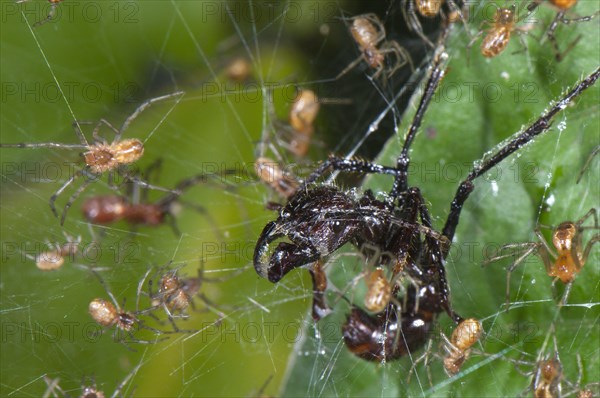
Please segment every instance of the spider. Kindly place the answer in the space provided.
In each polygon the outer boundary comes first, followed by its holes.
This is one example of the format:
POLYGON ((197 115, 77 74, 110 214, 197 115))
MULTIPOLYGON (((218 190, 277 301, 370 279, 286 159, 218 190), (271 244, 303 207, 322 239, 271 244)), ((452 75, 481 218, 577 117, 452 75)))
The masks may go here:
MULTIPOLYGON (((268 111, 272 124, 275 133, 274 136, 276 143, 282 148, 290 152, 298 159, 305 158, 313 142, 312 138, 315 130, 315 121, 319 113, 322 102, 327 102, 340 104, 347 103, 345 100, 332 98, 326 99, 319 98, 313 90, 299 88, 295 97, 290 106, 287 121, 279 119, 275 111, 274 104, 271 91, 268 92, 269 97, 267 101, 268 111)), ((260 144, 258 158, 265 158, 266 147, 268 146, 279 160, 283 159, 277 148, 270 143, 270 135, 268 131, 264 129, 263 134, 263 139, 260 144)))
POLYGON ((340 78, 352 69, 363 60, 376 71, 372 76, 373 80, 377 78, 385 71, 385 56, 392 53, 396 59, 391 69, 387 71, 386 77, 389 78, 400 68, 408 63, 414 72, 414 66, 412 60, 408 52, 395 41, 391 40, 386 40, 386 34, 384 26, 375 14, 370 13, 361 15, 351 18, 352 23, 350 30, 353 38, 359 47, 361 55, 337 75, 336 79, 340 78))
POLYGON ((599 153, 600 153, 600 145, 597 145, 592 151, 588 157, 577 178, 576 183, 577 185, 580 182, 585 172, 590 165, 594 157, 599 153))
MULTIPOLYGON (((183 201, 179 198, 185 191, 195 185, 209 181, 213 175, 205 174, 200 174, 183 180, 177 184, 173 190, 154 203, 149 203, 147 198, 148 190, 143 189, 141 201, 137 199, 137 189, 140 179, 134 179, 131 183, 131 199, 125 196, 115 195, 96 196, 86 199, 82 205, 82 212, 85 219, 89 222, 95 224, 108 225, 123 220, 133 226, 141 225, 152 226, 159 226, 168 222, 177 237, 181 235, 175 219, 178 209, 176 205, 182 203, 194 209, 206 217, 212 226, 217 237, 222 237, 215 222, 208 211, 202 206, 183 201)), ((234 170, 225 170, 221 175, 229 175, 234 174, 234 170)), ((160 161, 154 163, 151 168, 160 166, 160 161)))
MULTIPOLYGON (((444 0, 402 0, 402 13, 409 29, 414 32, 428 45, 433 48, 436 47, 430 39, 424 34, 422 25, 417 16, 417 14, 429 19, 433 18, 440 14, 444 0)), ((451 22, 455 22, 456 19, 461 19, 464 23, 463 12, 454 1, 448 0, 448 5, 450 9, 450 13, 447 19, 451 22)))
MULTIPOLYGON (((224 313, 216 308, 214 304, 201 290, 202 286, 204 282, 213 283, 217 283, 226 281, 246 270, 243 268, 225 278, 209 278, 204 275, 204 263, 202 260, 196 277, 181 278, 178 274, 178 268, 170 269, 170 262, 164 266, 158 268, 154 276, 148 282, 148 294, 150 298, 152 307, 147 311, 149 312, 157 308, 163 308, 171 324, 176 332, 181 332, 175 322, 175 318, 186 319, 190 316, 185 311, 189 307, 195 310, 194 297, 198 297, 206 306, 205 311, 214 311, 220 316, 217 322, 221 322, 225 317, 224 313), (154 292, 153 287, 155 279, 158 279, 158 290, 154 292)), ((142 281, 146 279, 150 271, 149 269, 142 281)), ((138 286, 141 288, 143 282, 138 286)))
MULTIPOLYGON (((491 27, 483 39, 480 47, 480 51, 483 56, 487 58, 495 57, 504 51, 508 45, 511 37, 511 33, 515 31, 519 33, 527 32, 531 26, 518 27, 515 25, 519 22, 516 16, 516 4, 509 8, 498 7, 494 16, 493 22, 484 21, 483 24, 490 24, 491 27)), ((468 51, 484 31, 480 30, 466 47, 468 51)), ((519 37, 524 48, 527 48, 526 44, 520 34, 519 37)))
MULTIPOLYGON (((582 36, 580 35, 572 42, 567 47, 563 52, 560 51, 555 34, 556 29, 560 23, 567 25, 571 23, 582 22, 586 22, 590 21, 600 13, 599 11, 590 16, 567 18, 566 16, 576 4, 578 0, 549 0, 546 4, 550 3, 550 7, 556 10, 557 14, 546 30, 545 35, 551 43, 557 62, 562 61, 565 57, 577 44, 581 40, 582 36)), ((527 7, 530 12, 534 11, 544 0, 535 0, 527 7)))
POLYGON ((45 271, 52 271, 61 268, 65 261, 65 258, 72 260, 78 253, 82 238, 79 235, 77 238, 69 236, 69 235, 63 232, 66 242, 63 244, 56 243, 52 245, 47 241, 46 243, 50 250, 45 251, 33 256, 25 254, 26 257, 34 261, 38 269, 45 271))
MULTIPOLYGON (((563 382, 569 385, 573 385, 569 381, 564 378, 563 367, 556 348, 556 336, 553 336, 555 348, 553 355, 538 358, 537 362, 532 363, 527 361, 519 360, 510 360, 517 365, 523 365, 530 366, 534 370, 525 373, 516 366, 516 370, 525 376, 533 376, 530 384, 524 392, 532 391, 535 398, 553 398, 563 396, 562 391, 562 386, 563 382)), ((580 378, 581 376, 581 360, 578 354, 578 364, 580 368, 580 378)))
POLYGON ((241 83, 248 81, 251 76, 252 72, 252 67, 250 63, 246 58, 242 57, 236 57, 229 62, 225 68, 225 76, 230 80, 234 82, 241 83))
POLYGON ((507 288, 506 294, 507 306, 509 305, 510 280, 511 274, 530 254, 537 254, 543 262, 548 275, 560 280, 567 285, 561 304, 565 304, 574 279, 586 263, 590 252, 594 244, 600 241, 600 232, 593 235, 585 246, 583 246, 583 232, 587 230, 599 230, 597 210, 592 208, 576 222, 568 221, 563 222, 553 229, 552 242, 554 249, 550 247, 541 232, 541 228, 553 228, 541 225, 534 230, 539 242, 529 242, 503 245, 499 250, 500 252, 507 249, 512 252, 508 254, 496 254, 485 261, 483 265, 519 254, 516 259, 507 270, 506 284, 507 288), (583 226, 584 222, 591 217, 594 221, 593 226, 583 226))
MULTIPOLYGON (((265 226, 258 239, 253 257, 256 273, 274 283, 279 281, 289 272, 298 267, 310 268, 313 263, 322 261, 348 242, 359 248, 366 244, 380 248, 380 252, 388 252, 394 255, 385 266, 394 268, 397 262, 406 261, 401 271, 418 283, 419 288, 409 286, 406 296, 398 301, 415 301, 414 308, 403 306, 401 316, 395 315, 396 306, 392 302, 386 314, 365 318, 366 311, 353 309, 345 330, 365 323, 372 330, 386 327, 380 316, 388 317, 395 326, 404 327, 411 319, 424 313, 432 318, 419 321, 423 328, 444 310, 456 324, 464 320, 451 307, 444 265, 459 219, 463 205, 473 190, 475 180, 540 134, 549 129, 552 118, 582 92, 593 85, 600 75, 600 68, 580 82, 532 124, 501 147, 499 151, 476 166, 459 186, 450 206, 450 211, 441 233, 433 229, 429 213, 419 189, 408 186, 409 150, 419 128, 424 114, 437 86, 445 74, 443 64, 448 57, 443 51, 434 56, 426 86, 395 167, 383 166, 360 160, 338 158, 332 155, 314 171, 280 210, 278 218, 265 226), (393 176, 394 180, 387 199, 379 200, 368 190, 361 197, 332 186, 313 186, 314 182, 330 170, 369 174, 385 174, 393 176), (284 236, 288 241, 280 241, 274 249, 271 244, 284 236)), ((407 345, 415 350, 424 344, 428 337, 422 336, 407 345)), ((397 354, 392 350, 390 357, 402 356, 401 349, 397 354)), ((392 334, 392 327, 387 327, 386 331, 392 334)), ((370 339, 368 333, 361 336, 370 339)))
MULTIPOLYGON (((80 144, 48 143, 32 143, 0 144, 0 148, 46 148, 69 149, 84 149, 83 158, 85 166, 76 172, 50 197, 49 203, 54 216, 59 217, 55 206, 55 202, 60 194, 79 177, 85 177, 84 182, 70 197, 64 207, 60 222, 63 226, 68 210, 90 183, 97 180, 103 173, 108 173, 109 185, 113 186, 114 171, 128 176, 128 166, 140 159, 144 152, 144 143, 138 139, 121 139, 122 135, 129 126, 140 114, 154 103, 175 97, 181 97, 184 93, 180 91, 174 93, 150 99, 143 103, 130 115, 126 119, 118 129, 105 119, 101 119, 95 126, 92 134, 94 143, 89 144, 79 126, 84 123, 76 121, 72 123, 80 144), (98 135, 101 126, 106 126, 116 134, 113 140, 110 144, 98 135)), ((161 190, 165 189, 148 184, 142 181, 138 181, 139 184, 151 189, 161 190)))
POLYGON ((320 102, 314 91, 306 89, 300 89, 296 97, 293 102, 289 112, 289 122, 290 126, 293 130, 292 137, 289 143, 289 148, 292 153, 299 157, 305 157, 310 147, 311 138, 314 133, 314 123, 320 109, 320 102))
MULTIPOLYGON (((50 4, 50 9, 45 19, 36 22, 33 26, 33 27, 37 27, 42 25, 51 20, 56 16, 56 10, 60 2, 64 1, 62 0, 47 0, 50 4)), ((16 3, 22 3, 30 0, 17 0, 16 3)))
POLYGON ((260 180, 271 187, 275 191, 285 199, 289 199, 295 193, 299 186, 298 180, 288 173, 285 172, 278 163, 271 159, 263 157, 261 157, 256 160, 254 165, 255 171, 260 180))
MULTIPOLYGON (((81 393, 80 398, 103 398, 107 396, 104 392, 98 389, 94 376, 91 376, 89 382, 86 382, 85 377, 82 379, 81 386, 81 393)), ((58 378, 53 379, 44 374, 44 380, 47 385, 47 389, 43 395, 43 398, 53 397, 57 398, 59 397, 58 392, 62 397, 67 398, 71 396, 59 386, 60 379, 58 378)), ((142 362, 132 369, 116 388, 110 396, 112 398, 123 397, 122 393, 124 388, 131 379, 138 372, 142 365, 142 362)), ((127 395, 129 396, 133 396, 133 392, 127 395)))
POLYGON ((444 368, 450 377, 458 373, 464 363, 470 357, 471 348, 480 338, 483 331, 481 323, 476 319, 472 318, 468 318, 459 323, 449 339, 443 333, 444 343, 444 349, 447 355, 443 358, 444 368))
MULTIPOLYGON (((152 344, 166 339, 165 337, 156 339, 151 341, 137 339, 134 335, 134 331, 140 329, 145 329, 151 331, 156 335, 160 335, 168 333, 145 325, 138 315, 150 312, 146 310, 139 311, 139 293, 135 312, 129 312, 124 309, 125 303, 125 298, 121 307, 114 296, 98 273, 92 270, 92 272, 98 279, 104 288, 111 301, 100 298, 93 299, 89 304, 88 311, 93 320, 101 326, 105 328, 110 328, 114 327, 113 339, 121 343, 129 350, 134 351, 127 343, 152 344), (127 341, 123 334, 127 334, 127 341)), ((144 282, 141 280, 140 285, 144 282)))

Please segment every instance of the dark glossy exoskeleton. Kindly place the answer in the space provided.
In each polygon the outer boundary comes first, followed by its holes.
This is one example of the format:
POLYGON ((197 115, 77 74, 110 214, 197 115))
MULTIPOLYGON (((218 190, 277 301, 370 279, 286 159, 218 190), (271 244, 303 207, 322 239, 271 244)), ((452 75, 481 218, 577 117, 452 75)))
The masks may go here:
POLYGON ((427 341, 433 328, 433 322, 443 309, 439 306, 442 301, 440 293, 430 286, 417 289, 411 285, 407 289, 404 311, 400 315, 395 304, 390 303, 385 311, 378 314, 372 315, 358 307, 353 307, 351 312, 342 328, 344 341, 349 350, 360 358, 372 361, 383 362, 397 359, 422 347, 427 341))
POLYGON ((459 219, 463 205, 474 188, 474 180, 486 172, 550 127, 550 120, 584 90, 593 85, 600 75, 600 69, 579 83, 536 121, 506 144, 496 153, 474 168, 460 185, 452 202, 444 228, 439 232, 433 230, 429 213, 419 189, 408 186, 409 148, 416 135, 427 107, 445 72, 442 65, 447 56, 440 52, 434 60, 425 89, 395 167, 383 166, 360 160, 331 157, 312 173, 279 211, 279 217, 265 226, 255 247, 253 262, 257 273, 275 283, 293 269, 302 267, 311 270, 315 295, 313 302, 313 318, 317 320, 328 311, 323 299, 324 283, 316 279, 314 264, 321 264, 328 256, 347 243, 351 243, 360 250, 366 246, 375 247, 382 253, 390 253, 380 264, 392 270, 392 279, 401 273, 411 279, 414 291, 408 285, 406 297, 398 297, 400 288, 395 286, 392 293, 395 299, 407 302, 400 315, 391 315, 399 307, 392 302, 386 315, 371 316, 362 310, 355 308, 344 328, 345 341, 353 353, 368 359, 398 358, 408 351, 420 348, 428 340, 425 332, 440 312, 446 312, 457 324, 463 319, 452 310, 444 265, 459 219), (387 199, 378 199, 368 190, 362 196, 331 186, 312 186, 314 182, 330 170, 367 174, 388 174, 395 178, 387 199), (376 345, 378 333, 386 339, 397 331, 399 326, 406 333, 413 327, 416 334, 407 341, 395 337, 390 343, 376 345), (274 242, 286 238, 275 246, 274 242))

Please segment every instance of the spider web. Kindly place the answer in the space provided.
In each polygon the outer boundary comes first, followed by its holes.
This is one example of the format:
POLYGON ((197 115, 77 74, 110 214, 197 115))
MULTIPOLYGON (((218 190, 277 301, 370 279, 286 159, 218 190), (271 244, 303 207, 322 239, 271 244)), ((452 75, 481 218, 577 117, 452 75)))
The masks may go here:
MULTIPOLYGON (((57 9, 57 20, 33 29, 28 26, 49 13, 45 0, 18 4, 3 2, 2 40, 2 88, 1 142, 78 142, 70 126, 73 120, 108 120, 118 126, 143 100, 181 90, 186 91, 182 100, 157 103, 136 118, 124 136, 143 139, 147 149, 139 165, 142 171, 160 157, 163 163, 156 185, 171 187, 188 176, 231 169, 239 172, 216 183, 194 186, 182 196, 186 203, 199 204, 211 213, 214 223, 184 204, 177 217, 181 238, 168 227, 130 229, 126 224, 91 228, 79 214, 82 199, 111 192, 105 178, 91 185, 71 209, 62 229, 46 204, 51 194, 67 179, 79 158, 76 151, 50 149, 2 150, 1 233, 2 367, 1 396, 41 396, 47 389, 43 377, 60 378, 60 387, 71 395, 79 395, 82 377, 92 376, 108 395, 129 374, 133 376, 122 393, 140 396, 255 396, 268 381, 264 394, 279 395, 518 395, 532 379, 515 372, 511 359, 534 361, 553 352, 551 324, 555 319, 558 350, 568 380, 577 380, 577 352, 581 357, 584 384, 599 380, 599 320, 598 250, 593 250, 566 306, 559 311, 542 264, 533 257, 512 274, 511 295, 514 307, 504 311, 506 262, 481 268, 484 250, 512 242, 535 241, 535 224, 555 225, 567 219, 576 220, 598 204, 598 160, 593 162, 578 186, 573 183, 588 154, 598 142, 598 89, 593 88, 573 107, 555 117, 553 129, 476 183, 477 188, 466 205, 447 266, 454 306, 461 315, 482 319, 487 338, 455 378, 447 378, 437 357, 440 334, 433 334, 430 363, 416 361, 424 350, 385 366, 360 361, 347 351, 339 331, 349 307, 336 292, 329 295, 336 312, 315 326, 306 312, 312 298, 307 272, 295 271, 275 285, 256 277, 250 262, 257 235, 276 214, 265 209, 265 202, 280 199, 253 178, 252 163, 257 155, 280 156, 283 163, 297 163, 301 175, 330 152, 374 158, 396 130, 377 161, 393 166, 414 107, 414 98, 404 119, 401 111, 424 70, 403 68, 385 85, 372 80, 363 64, 338 80, 334 77, 358 55, 344 18, 371 11, 360 2, 203 2, 189 1, 89 3, 63 2, 57 9), (98 337, 86 309, 90 299, 107 296, 94 275, 77 265, 96 267, 118 300, 128 298, 124 308, 134 310, 138 283, 148 268, 171 262, 189 276, 194 276, 202 258, 208 277, 232 277, 224 283, 205 283, 202 291, 227 315, 220 325, 214 312, 192 314, 178 326, 199 332, 169 336, 169 340, 150 345, 130 344, 136 353, 111 340, 111 330, 98 337), (267 99, 273 98, 276 118, 283 119, 296 87, 311 88, 323 100, 313 147, 307 159, 297 162, 277 141, 267 99), (45 241, 64 243, 64 233, 81 237, 84 249, 98 243, 86 256, 69 259, 60 270, 44 274, 27 256, 46 250, 45 241), (252 79, 242 84, 227 80, 224 71, 228 63, 240 55, 252 64, 252 79), (273 146, 261 154, 258 143, 268 136, 273 146), (415 363, 416 372, 408 383, 406 376, 415 363)), ((451 35, 449 70, 411 151, 413 167, 409 182, 422 189, 437 229, 442 227, 454 190, 473 162, 539 116, 552 100, 596 67, 599 52, 597 23, 561 27, 560 43, 585 35, 563 64, 554 63, 548 44, 537 45, 529 38, 530 51, 485 62, 473 51, 469 65, 464 55, 466 34, 451 35)), ((361 259, 351 254, 337 257, 328 265, 331 285, 359 303, 361 284, 348 293, 353 278, 363 270, 361 259)), ((376 11, 388 27, 388 36, 406 46, 419 66, 420 40, 405 39, 398 2, 384 3, 376 11)), ((367 183, 377 194, 389 192, 390 180, 374 178, 367 183)), ((584 16, 595 12, 593 2, 581 2, 577 12, 584 16)), ((442 314, 439 328, 450 335, 451 323, 442 314)), ((62 209, 74 186, 56 202, 62 209)), ((152 340, 153 334, 141 330, 137 337, 152 340)), ((487 4, 471 8, 477 16, 487 4)), ((151 202, 164 194, 150 191, 151 202)), ((546 20, 552 12, 540 10, 546 20)), ((110 142, 112 133, 101 131, 110 142)))

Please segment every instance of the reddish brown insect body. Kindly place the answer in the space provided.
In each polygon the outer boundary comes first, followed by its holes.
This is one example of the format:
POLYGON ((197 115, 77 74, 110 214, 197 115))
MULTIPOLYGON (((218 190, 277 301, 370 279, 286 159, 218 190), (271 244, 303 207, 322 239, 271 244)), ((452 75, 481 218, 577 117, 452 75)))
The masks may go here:
POLYGON ((166 212, 157 204, 129 204, 126 199, 120 196, 97 196, 89 199, 85 201, 82 207, 82 211, 85 218, 90 222, 96 224, 109 224, 123 220, 134 225, 147 225, 154 226, 163 224, 165 219, 166 212))
POLYGON ((577 0, 550 0, 551 3, 555 6, 564 11, 574 6, 577 2, 577 0))

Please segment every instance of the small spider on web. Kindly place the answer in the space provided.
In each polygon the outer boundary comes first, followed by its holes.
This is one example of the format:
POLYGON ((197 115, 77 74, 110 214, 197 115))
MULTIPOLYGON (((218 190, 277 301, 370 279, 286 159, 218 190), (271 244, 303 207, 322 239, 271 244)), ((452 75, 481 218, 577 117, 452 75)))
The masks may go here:
POLYGON ((139 316, 146 314, 151 310, 140 310, 139 305, 141 287, 145 279, 140 280, 138 287, 138 293, 136 301, 136 310, 133 312, 124 310, 126 299, 122 299, 124 304, 120 305, 113 294, 109 289, 102 277, 96 272, 92 270, 92 272, 100 282, 111 301, 100 298, 95 298, 89 303, 88 312, 94 321, 104 328, 114 328, 113 336, 113 340, 122 344, 130 351, 136 351, 128 345, 131 343, 144 344, 154 344, 160 341, 166 340, 166 337, 158 337, 153 340, 146 340, 138 339, 134 334, 134 332, 144 329, 153 333, 157 336, 172 333, 167 331, 162 331, 147 325, 139 316))
POLYGON ((554 278, 552 285, 554 289, 555 281, 560 280, 567 286, 560 302, 561 307, 566 303, 575 278, 585 265, 594 244, 600 242, 600 233, 596 233, 590 237, 587 243, 583 245, 583 235, 586 230, 596 231, 600 230, 598 220, 597 209, 592 208, 576 222, 570 221, 564 221, 554 228, 550 226, 538 225, 535 230, 535 234, 539 242, 515 243, 503 245, 496 254, 492 256, 483 263, 484 266, 496 261, 511 257, 516 259, 507 269, 506 282, 506 307, 510 306, 510 281, 511 275, 518 265, 522 264, 528 256, 535 254, 539 256, 544 264, 547 275, 554 278), (541 228, 552 230, 552 248, 542 234, 541 228), (583 225, 590 217, 593 221, 593 225, 587 226, 583 225), (507 254, 500 254, 507 251, 507 254))
POLYGON ((340 78, 346 74, 364 60, 369 67, 375 70, 371 78, 376 80, 383 74, 385 79, 389 79, 398 70, 402 67, 408 64, 414 73, 414 65, 411 57, 407 50, 402 47, 394 40, 390 40, 386 39, 386 31, 379 17, 376 14, 370 13, 348 18, 352 22, 350 29, 352 36, 359 48, 361 54, 337 75, 336 79, 340 78), (391 67, 387 67, 385 62, 386 56, 393 56, 394 59, 391 67))
POLYGON ((565 375, 565 367, 559 353, 554 324, 552 324, 549 331, 552 335, 554 346, 553 352, 550 354, 545 353, 546 341, 543 345, 542 349, 538 352, 537 357, 533 360, 506 358, 511 364, 515 365, 515 370, 522 375, 531 379, 529 386, 519 395, 522 396, 529 392, 533 392, 533 397, 542 397, 546 398, 575 396, 579 398, 586 398, 593 397, 593 391, 599 389, 600 383, 596 382, 592 382, 582 386, 583 374, 583 365, 580 353, 576 353, 575 357, 578 369, 577 378, 574 382, 568 379, 565 375))
POLYGON ((486 33, 482 41, 480 48, 480 54, 487 58, 492 58, 501 54, 507 47, 510 41, 513 32, 517 33, 521 42, 523 49, 527 50, 527 44, 522 35, 526 33, 533 27, 530 25, 517 26, 517 24, 522 20, 528 17, 526 14, 523 18, 518 18, 516 4, 511 7, 498 7, 494 14, 493 21, 483 20, 482 25, 487 24, 491 27, 487 30, 480 30, 467 45, 467 56, 470 56, 470 50, 473 45, 483 33, 486 33))
MULTIPOLYGON (((86 383, 86 377, 83 377, 80 386, 81 395, 77 395, 81 398, 102 398, 107 397, 110 395, 104 393, 105 392, 99 389, 96 383, 95 377, 92 375, 86 383)), ((42 398, 60 398, 58 397, 68 398, 72 396, 60 386, 60 378, 51 378, 47 375, 44 375, 44 380, 47 386, 46 390, 42 396, 42 398)), ((110 396, 112 398, 124 397, 123 391, 131 379, 137 374, 143 363, 141 362, 131 370, 115 389, 110 396)), ((134 392, 133 390, 126 396, 132 397, 134 392)))
MULTIPOLYGON (((64 207, 60 219, 60 224, 63 225, 69 209, 86 188, 93 182, 97 181, 104 173, 108 174, 108 180, 110 188, 117 189, 113 181, 115 172, 131 179, 136 179, 130 175, 128 167, 140 159, 144 153, 144 143, 137 138, 122 139, 123 134, 134 120, 145 110, 157 102, 177 97, 177 104, 181 99, 184 93, 180 91, 174 93, 150 99, 141 104, 132 114, 128 116, 118 129, 105 119, 100 119, 96 124, 92 132, 93 144, 89 143, 82 131, 80 125, 85 124, 93 124, 93 122, 84 122, 74 121, 73 126, 75 133, 79 140, 80 144, 70 144, 50 142, 44 143, 32 143, 0 144, 0 148, 44 148, 67 149, 84 149, 85 151, 82 155, 85 165, 68 178, 50 198, 49 204, 54 216, 59 217, 55 205, 57 198, 73 183, 79 178, 84 177, 84 181, 69 198, 64 207), (99 135, 100 128, 104 126, 116 134, 110 143, 104 138, 99 135)), ((141 186, 156 190, 169 191, 163 188, 151 185, 141 180, 136 180, 141 186)))
MULTIPOLYGON (((175 268, 171 268, 171 262, 157 269, 153 276, 148 281, 148 296, 152 306, 143 312, 148 313, 154 318, 160 321, 153 311, 162 307, 175 332, 195 332, 193 331, 182 331, 176 324, 175 319, 187 319, 191 316, 187 312, 188 307, 197 312, 215 312, 219 317, 216 323, 220 323, 227 315, 210 299, 206 295, 202 290, 204 283, 221 283, 231 279, 246 271, 246 267, 237 270, 227 277, 217 278, 206 277, 204 261, 200 261, 200 266, 196 277, 181 277, 177 274, 183 265, 175 268), (199 299, 204 303, 204 309, 197 309, 194 301, 195 297, 199 299), (154 291, 154 284, 158 284, 157 291, 154 291)), ((148 269, 138 287, 138 296, 142 294, 141 289, 152 269, 148 269)))
MULTIPOLYGON (((33 27, 37 27, 42 25, 50 21, 55 18, 58 5, 64 0, 47 0, 50 4, 50 9, 46 17, 47 18, 45 18, 34 23, 33 27)), ((27 2, 31 0, 17 0, 16 2, 17 4, 27 2)))

